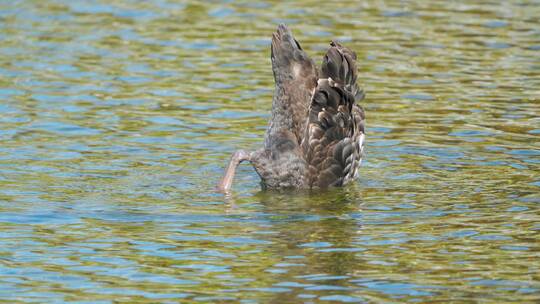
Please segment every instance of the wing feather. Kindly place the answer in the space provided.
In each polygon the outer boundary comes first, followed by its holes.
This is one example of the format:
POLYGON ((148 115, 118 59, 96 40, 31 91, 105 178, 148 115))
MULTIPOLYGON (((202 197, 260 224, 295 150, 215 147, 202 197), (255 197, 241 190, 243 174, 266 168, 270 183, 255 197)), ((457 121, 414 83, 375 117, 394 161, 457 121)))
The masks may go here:
POLYGON ((362 159, 364 143, 364 129, 365 117, 363 109, 356 103, 364 98, 364 92, 357 86, 356 54, 338 43, 332 42, 330 47, 323 59, 321 70, 322 78, 318 82, 311 99, 307 123, 302 144, 302 150, 309 168, 309 183, 312 188, 324 188, 343 185, 354 179, 358 174, 358 168, 362 159))

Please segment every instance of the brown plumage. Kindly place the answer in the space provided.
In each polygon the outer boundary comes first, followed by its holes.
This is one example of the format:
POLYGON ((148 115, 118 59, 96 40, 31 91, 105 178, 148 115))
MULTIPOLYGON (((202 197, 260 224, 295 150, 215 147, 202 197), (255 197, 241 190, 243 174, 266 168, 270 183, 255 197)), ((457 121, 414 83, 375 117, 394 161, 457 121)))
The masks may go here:
POLYGON ((242 161, 250 161, 261 179, 262 188, 287 189, 302 189, 325 188, 345 185, 356 178, 362 158, 364 145, 364 110, 356 103, 364 99, 364 94, 357 84, 356 54, 337 42, 332 42, 329 49, 323 59, 320 75, 314 63, 306 54, 285 25, 279 25, 272 38, 271 51, 272 66, 275 82, 275 88, 272 105, 272 114, 266 134, 263 148, 252 152, 240 150, 234 153, 218 188, 226 193, 230 190, 236 167, 242 161))

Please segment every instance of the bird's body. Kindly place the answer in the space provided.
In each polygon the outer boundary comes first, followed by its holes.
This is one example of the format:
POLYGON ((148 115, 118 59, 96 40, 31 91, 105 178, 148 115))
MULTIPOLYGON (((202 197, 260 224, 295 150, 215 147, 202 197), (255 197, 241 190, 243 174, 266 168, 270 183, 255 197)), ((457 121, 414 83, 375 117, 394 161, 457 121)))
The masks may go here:
POLYGON ((272 105, 272 113, 265 136, 263 148, 252 152, 238 151, 234 154, 222 180, 217 188, 226 192, 230 190, 236 167, 241 161, 250 161, 261 179, 261 184, 264 189, 301 189, 324 188, 344 185, 356 178, 362 157, 364 144, 364 111, 357 103, 365 96, 356 83, 356 54, 338 43, 333 42, 323 59, 321 70, 318 71, 314 63, 302 49, 286 26, 280 25, 272 37, 271 56, 275 82, 275 89, 272 105))

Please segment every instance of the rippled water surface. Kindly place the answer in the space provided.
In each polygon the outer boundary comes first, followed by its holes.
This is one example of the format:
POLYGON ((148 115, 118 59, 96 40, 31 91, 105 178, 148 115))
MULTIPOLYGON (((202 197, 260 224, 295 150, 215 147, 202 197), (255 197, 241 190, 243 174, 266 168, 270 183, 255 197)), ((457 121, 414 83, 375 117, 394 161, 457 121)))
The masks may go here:
POLYGON ((79 303, 233 302, 252 303, 353 302, 380 303, 430 302, 539 303, 540 293, 540 1, 478 1, 474 4, 452 1, 283 2, 109 1, 57 1, 2 1, 0 9, 0 302, 79 303), (270 35, 280 21, 289 24, 306 50, 319 62, 330 40, 337 39, 358 52, 360 80, 367 93, 367 157, 357 184, 326 192, 293 194, 260 192, 257 174, 247 164, 240 167, 230 199, 213 191, 231 152, 238 148, 253 149, 261 145, 270 110, 273 82, 269 56, 270 35))

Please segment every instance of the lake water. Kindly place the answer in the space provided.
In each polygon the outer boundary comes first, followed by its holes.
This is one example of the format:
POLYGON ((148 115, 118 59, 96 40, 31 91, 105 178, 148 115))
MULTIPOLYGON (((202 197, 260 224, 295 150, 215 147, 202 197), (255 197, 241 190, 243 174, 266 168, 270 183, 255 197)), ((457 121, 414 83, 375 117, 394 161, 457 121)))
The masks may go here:
POLYGON ((539 303, 540 292, 540 1, 474 1, 394 1, 338 2, 302 1, 293 3, 237 1, 56 1, 1 1, 0 14, 0 303, 168 303, 187 302, 293 303, 346 302, 383 303, 539 303), (231 154, 236 148, 253 149, 260 147, 269 116, 273 86, 269 49, 271 34, 281 21, 289 24, 301 44, 318 63, 332 38, 340 41, 358 52, 360 82, 367 92, 367 155, 358 182, 345 188, 324 192, 289 194, 260 191, 258 176, 249 165, 241 165, 230 198, 213 191, 231 154))

